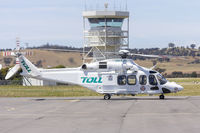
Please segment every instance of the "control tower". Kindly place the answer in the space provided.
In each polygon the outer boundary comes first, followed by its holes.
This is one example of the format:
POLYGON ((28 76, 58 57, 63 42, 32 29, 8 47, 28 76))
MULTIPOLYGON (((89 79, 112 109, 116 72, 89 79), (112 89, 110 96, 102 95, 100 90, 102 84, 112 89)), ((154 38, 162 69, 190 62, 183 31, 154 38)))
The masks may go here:
POLYGON ((105 9, 101 11, 84 11, 83 14, 84 34, 84 54, 87 49, 91 50, 86 54, 82 55, 84 56, 83 58, 84 62, 87 62, 87 60, 97 61, 111 58, 115 58, 120 49, 124 49, 129 48, 129 12, 127 11, 112 11, 108 10, 108 4, 105 4, 105 9), (92 54, 92 59, 91 57, 92 54))

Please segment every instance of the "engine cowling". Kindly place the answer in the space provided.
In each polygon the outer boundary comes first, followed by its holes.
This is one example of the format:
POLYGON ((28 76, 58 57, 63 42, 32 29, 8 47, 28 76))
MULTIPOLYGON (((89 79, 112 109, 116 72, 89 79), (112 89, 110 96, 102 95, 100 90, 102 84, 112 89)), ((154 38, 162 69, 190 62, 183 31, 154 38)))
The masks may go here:
POLYGON ((97 63, 93 63, 87 64, 88 63, 82 65, 82 69, 87 70, 95 70, 99 69, 99 65, 97 63))
POLYGON ((99 62, 89 63, 89 64, 87 63, 82 65, 82 69, 85 70, 96 70, 100 71, 111 70, 117 71, 126 70, 136 71, 138 70, 137 66, 136 66, 129 61, 126 61, 126 59, 123 63, 123 61, 108 60, 110 61, 105 61, 99 62))

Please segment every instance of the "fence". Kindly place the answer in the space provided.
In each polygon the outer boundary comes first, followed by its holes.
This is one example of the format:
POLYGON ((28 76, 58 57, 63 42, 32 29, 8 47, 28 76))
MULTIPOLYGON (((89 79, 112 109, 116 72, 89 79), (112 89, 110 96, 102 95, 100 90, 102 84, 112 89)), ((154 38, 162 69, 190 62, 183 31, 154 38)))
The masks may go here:
POLYGON ((0 80, 0 85, 22 85, 23 83, 23 81, 21 80, 0 80))

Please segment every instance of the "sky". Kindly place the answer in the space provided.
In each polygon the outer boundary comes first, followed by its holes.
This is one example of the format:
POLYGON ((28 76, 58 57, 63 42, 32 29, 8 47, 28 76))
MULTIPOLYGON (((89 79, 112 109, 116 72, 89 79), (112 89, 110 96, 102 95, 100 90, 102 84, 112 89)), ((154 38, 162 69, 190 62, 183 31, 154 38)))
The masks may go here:
MULTIPOLYGON (((82 12, 85 8, 90 9, 101 8, 105 2, 109 2, 109 8, 114 9, 125 9, 126 5, 126 0, 51 0, 0 0, 0 48, 14 48, 16 37, 19 37, 21 41, 21 45, 29 44, 29 46, 39 46, 47 43, 52 44, 57 44, 66 46, 83 47, 83 27, 82 12)), ((200 46, 200 0, 127 0, 127 7, 130 14, 130 48, 147 48, 156 47, 160 48, 167 47, 170 42, 174 43, 178 46, 186 46, 194 43, 200 46)))

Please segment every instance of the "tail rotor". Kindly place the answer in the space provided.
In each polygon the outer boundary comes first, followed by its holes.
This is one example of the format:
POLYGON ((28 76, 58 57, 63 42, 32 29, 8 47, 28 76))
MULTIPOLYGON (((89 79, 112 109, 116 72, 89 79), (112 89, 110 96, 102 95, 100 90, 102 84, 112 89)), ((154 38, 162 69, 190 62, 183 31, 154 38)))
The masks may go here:
MULTIPOLYGON (((3 56, 12 56, 16 57, 16 59, 15 66, 11 68, 10 69, 7 74, 5 78, 7 80, 11 78, 20 70, 21 70, 20 62, 19 57, 22 55, 26 55, 30 56, 33 55, 32 52, 23 50, 24 51, 20 51, 23 49, 20 47, 20 40, 17 36, 16 41, 16 48, 12 51, 5 51, 3 52, 3 56)), ((0 67, 1 69, 1 65, 0 67)))
POLYGON ((16 65, 10 69, 5 78, 7 80, 11 78, 21 69, 19 61, 19 59, 17 56, 16 61, 16 65))

